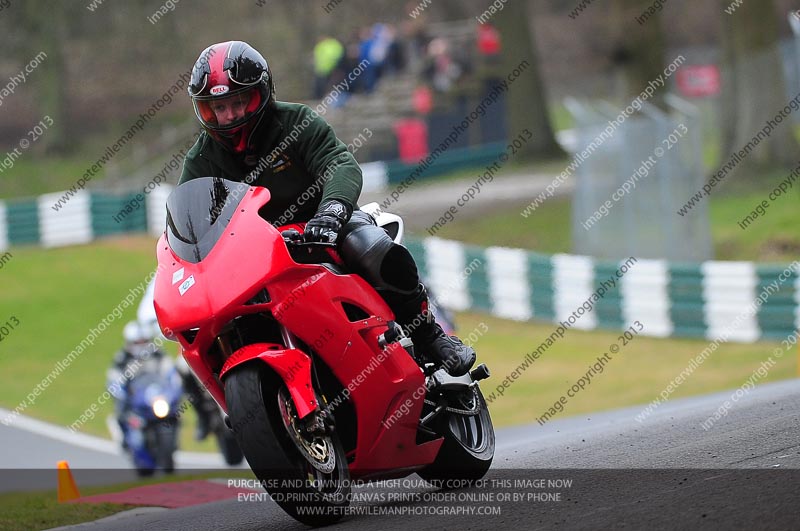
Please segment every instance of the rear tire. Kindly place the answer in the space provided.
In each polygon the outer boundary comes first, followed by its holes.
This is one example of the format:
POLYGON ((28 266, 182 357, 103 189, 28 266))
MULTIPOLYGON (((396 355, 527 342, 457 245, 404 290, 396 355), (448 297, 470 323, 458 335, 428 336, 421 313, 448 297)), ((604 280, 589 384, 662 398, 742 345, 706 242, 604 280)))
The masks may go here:
POLYGON ((444 438, 444 442, 434 462, 418 472, 419 476, 437 486, 447 488, 447 480, 463 480, 471 482, 482 478, 490 468, 494 456, 495 446, 495 436, 487 405, 480 390, 476 385, 473 400, 477 400, 480 412, 471 416, 448 412, 439 426, 444 438))
POLYGON ((267 367, 256 364, 247 364, 234 370, 225 377, 225 397, 232 427, 239 445, 251 468, 276 503, 293 518, 305 524, 315 526, 328 525, 341 519, 350 503, 350 480, 346 457, 337 434, 301 441, 297 432, 291 434, 283 419, 297 421, 293 405, 283 382, 267 367), (318 451, 325 458, 316 462, 317 466, 330 471, 326 473, 312 465, 312 457, 304 455, 299 448, 307 442, 312 451, 318 451))

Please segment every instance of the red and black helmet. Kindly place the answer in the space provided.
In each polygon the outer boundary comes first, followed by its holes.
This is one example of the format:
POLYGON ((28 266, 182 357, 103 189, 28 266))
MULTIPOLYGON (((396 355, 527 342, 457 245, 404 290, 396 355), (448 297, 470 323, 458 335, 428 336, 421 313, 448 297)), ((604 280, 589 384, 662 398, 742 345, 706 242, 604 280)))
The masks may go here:
POLYGON ((217 139, 226 138, 238 152, 244 149, 245 138, 259 120, 267 106, 274 101, 274 85, 267 61, 261 54, 247 43, 240 41, 229 41, 208 46, 200 55, 193 68, 188 91, 192 99, 195 113, 202 126, 217 139))

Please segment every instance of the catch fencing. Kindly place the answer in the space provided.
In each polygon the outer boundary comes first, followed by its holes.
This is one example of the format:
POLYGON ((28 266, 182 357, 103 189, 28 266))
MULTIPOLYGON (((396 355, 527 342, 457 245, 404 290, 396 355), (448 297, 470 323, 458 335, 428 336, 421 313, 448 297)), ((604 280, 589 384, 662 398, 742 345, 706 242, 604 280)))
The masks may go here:
POLYGON ((700 204, 692 216, 678 217, 674 211, 704 184, 704 173, 702 161, 702 128, 693 105, 668 95, 669 114, 645 101, 641 105, 641 111, 614 125, 613 135, 602 134, 620 114, 620 110, 606 102, 584 103, 569 98, 565 103, 575 120, 575 149, 579 152, 594 143, 600 146, 586 157, 576 171, 576 185, 573 198, 572 229, 574 248, 577 253, 611 259, 623 256, 635 256, 643 258, 664 258, 676 261, 703 261, 712 258, 712 249, 707 204, 700 204))

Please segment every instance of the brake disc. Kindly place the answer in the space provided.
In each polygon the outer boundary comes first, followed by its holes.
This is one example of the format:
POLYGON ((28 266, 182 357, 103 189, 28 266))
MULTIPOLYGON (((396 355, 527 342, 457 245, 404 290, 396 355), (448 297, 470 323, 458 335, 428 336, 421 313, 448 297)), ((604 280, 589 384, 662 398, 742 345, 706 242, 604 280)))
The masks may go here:
POLYGON ((317 434, 306 434, 301 430, 293 402, 282 389, 278 394, 279 409, 284 426, 292 441, 303 456, 314 468, 327 475, 333 472, 336 466, 336 461, 333 443, 330 436, 321 436, 317 434))

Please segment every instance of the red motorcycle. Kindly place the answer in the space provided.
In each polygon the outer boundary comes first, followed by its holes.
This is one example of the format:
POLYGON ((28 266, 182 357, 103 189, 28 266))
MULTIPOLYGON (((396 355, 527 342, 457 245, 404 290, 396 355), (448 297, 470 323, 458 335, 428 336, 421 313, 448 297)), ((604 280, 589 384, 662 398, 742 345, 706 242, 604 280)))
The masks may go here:
MULTIPOLYGON (((291 516, 312 526, 333 523, 347 513, 354 480, 400 478, 415 472, 435 485, 447 486, 478 480, 490 469, 496 441, 487 406, 477 382, 490 376, 485 364, 460 377, 453 377, 415 350, 383 300, 363 278, 345 271, 330 243, 303 243, 299 225, 275 228, 258 213, 270 199, 269 190, 209 176, 179 185, 167 200, 167 227, 157 246, 159 268, 155 285, 155 309, 164 335, 179 342, 185 360, 227 414, 226 422, 233 431, 249 465, 273 499, 291 516)), ((402 230, 402 222, 383 226, 392 237, 402 230)))

